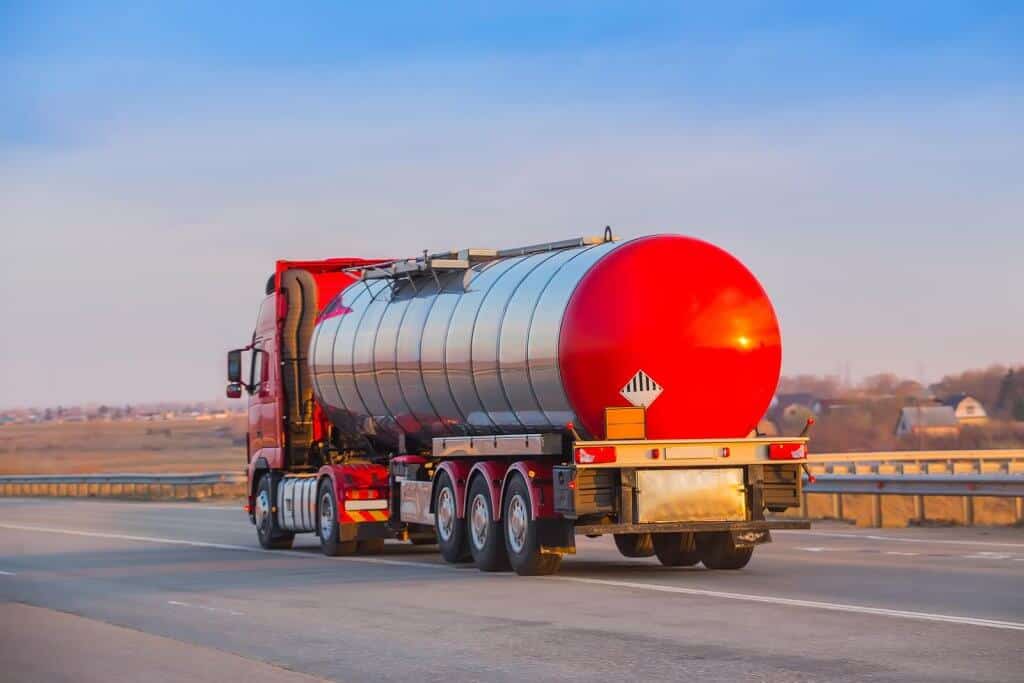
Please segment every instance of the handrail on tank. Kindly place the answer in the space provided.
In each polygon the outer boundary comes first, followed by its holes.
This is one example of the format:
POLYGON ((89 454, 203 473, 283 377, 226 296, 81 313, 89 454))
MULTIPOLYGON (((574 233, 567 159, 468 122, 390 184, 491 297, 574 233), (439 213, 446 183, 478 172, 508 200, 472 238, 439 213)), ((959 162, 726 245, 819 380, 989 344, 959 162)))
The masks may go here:
POLYGON ((600 244, 606 242, 617 241, 607 226, 602 236, 586 236, 499 250, 478 248, 473 248, 429 254, 424 250, 423 256, 379 262, 371 267, 356 267, 343 270, 361 273, 362 280, 385 279, 410 279, 419 275, 429 275, 447 271, 466 270, 476 263, 493 260, 600 244))

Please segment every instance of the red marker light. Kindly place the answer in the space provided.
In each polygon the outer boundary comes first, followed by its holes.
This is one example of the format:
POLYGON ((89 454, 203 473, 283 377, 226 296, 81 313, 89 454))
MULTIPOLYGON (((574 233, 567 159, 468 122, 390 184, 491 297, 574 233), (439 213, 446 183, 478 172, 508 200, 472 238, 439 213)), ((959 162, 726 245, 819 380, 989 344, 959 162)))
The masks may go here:
POLYGON ((574 448, 574 459, 577 464, 595 464, 614 463, 616 460, 616 454, 615 447, 609 446, 600 446, 598 447, 574 448))
POLYGON ((789 444, 770 444, 769 449, 769 460, 806 460, 806 449, 803 443, 791 443, 789 444))

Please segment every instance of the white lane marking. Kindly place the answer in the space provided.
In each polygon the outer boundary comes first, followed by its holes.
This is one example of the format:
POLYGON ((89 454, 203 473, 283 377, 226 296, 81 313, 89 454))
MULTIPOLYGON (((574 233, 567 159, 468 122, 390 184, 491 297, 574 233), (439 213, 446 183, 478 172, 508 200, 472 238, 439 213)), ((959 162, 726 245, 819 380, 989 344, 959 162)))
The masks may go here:
POLYGON ((1011 559, 1014 555, 1003 553, 985 551, 963 556, 966 559, 977 559, 1002 560, 1011 559))
POLYGON ((819 553, 820 552, 827 552, 831 551, 842 550, 842 549, 827 547, 813 546, 815 547, 795 547, 796 550, 819 553))
POLYGON ((901 556, 906 556, 910 557, 915 556, 919 556, 919 553, 913 552, 889 551, 884 552, 886 555, 901 556))
MULTIPOLYGON (((880 608, 838 603, 832 603, 763 595, 743 594, 656 584, 562 576, 543 577, 543 579, 689 595, 844 612, 857 613, 898 618, 979 626, 999 629, 1024 631, 1024 623, 880 608)), ((0 523, 0 528, 18 530, 137 541, 155 543, 234 550, 287 557, 301 557, 321 559, 333 559, 366 563, 416 567, 439 570, 452 571, 452 567, 440 564, 361 557, 327 558, 323 555, 266 550, 261 548, 205 542, 138 536, 0 523)))
POLYGON ((1024 544, 987 541, 968 541, 964 540, 909 538, 890 536, 818 531, 796 530, 780 530, 772 533, 780 537, 784 535, 793 534, 865 540, 913 543, 928 543, 962 545, 974 545, 1015 548, 1024 548, 1024 544))
POLYGON ((564 576, 547 577, 547 579, 604 586, 708 597, 732 600, 761 603, 881 616, 895 618, 987 627, 1006 630, 1024 631, 1024 623, 960 616, 871 607, 865 606, 788 598, 775 596, 746 594, 646 583, 564 576))
POLYGON ((227 614, 233 616, 245 616, 244 613, 228 609, 195 604, 172 600, 168 600, 167 605, 198 609, 211 612, 227 614))
POLYGON ((7 576, 16 576, 16 572, 0 571, 0 575, 7 576))
POLYGON ((0 523, 0 528, 15 530, 48 533, 59 533, 68 535, 145 542, 151 543, 220 549, 272 555, 279 557, 325 559, 387 565, 423 567, 437 569, 449 569, 445 565, 423 562, 396 560, 372 557, 348 557, 330 558, 318 553, 284 552, 257 547, 156 537, 152 537, 79 530, 0 523))

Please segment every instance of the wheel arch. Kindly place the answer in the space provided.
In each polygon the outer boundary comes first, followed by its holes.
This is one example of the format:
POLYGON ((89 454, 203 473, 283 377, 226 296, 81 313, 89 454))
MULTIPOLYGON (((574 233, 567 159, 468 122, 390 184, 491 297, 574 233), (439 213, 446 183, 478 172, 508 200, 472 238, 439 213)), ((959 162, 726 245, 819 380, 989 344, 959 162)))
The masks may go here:
POLYGON ((440 475, 444 472, 452 481, 456 496, 456 515, 459 519, 464 518, 465 499, 468 486, 468 480, 472 464, 460 461, 447 460, 441 463, 436 469, 432 483, 429 512, 436 513, 435 503, 440 475))
POLYGON ((501 486, 501 500, 504 500, 513 478, 517 476, 522 478, 529 493, 532 519, 538 519, 556 517, 553 508, 552 465, 543 461, 531 460, 521 460, 513 463, 507 470, 504 475, 501 486))
MULTIPOLYGON (((500 520, 505 478, 508 468, 507 463, 492 461, 482 461, 476 463, 470 470, 466 480, 466 491, 468 492, 476 478, 483 478, 491 496, 492 513, 495 521, 500 520)), ((468 501, 463 500, 461 517, 465 517, 465 506, 468 505, 468 501)))

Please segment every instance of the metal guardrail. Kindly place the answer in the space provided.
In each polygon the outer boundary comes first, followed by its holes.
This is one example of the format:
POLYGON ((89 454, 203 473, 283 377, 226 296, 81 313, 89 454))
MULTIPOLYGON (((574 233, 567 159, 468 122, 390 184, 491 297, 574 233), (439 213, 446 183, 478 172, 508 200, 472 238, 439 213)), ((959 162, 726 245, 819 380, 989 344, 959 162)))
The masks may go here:
POLYGON ((1024 475, 977 475, 971 474, 949 475, 938 474, 930 475, 842 475, 824 474, 815 476, 813 482, 804 481, 804 491, 808 493, 861 494, 883 495, 960 496, 1024 497, 1024 475))
POLYGON ((212 472, 214 473, 180 474, 168 474, 122 473, 67 475, 63 474, 51 475, 0 475, 0 484, 136 484, 197 485, 222 483, 226 484, 245 483, 247 476, 243 473, 212 472))
POLYGON ((847 453, 809 454, 807 464, 811 472, 817 475, 826 474, 901 474, 905 475, 922 474, 1024 474, 1024 451, 1017 449, 987 449, 983 450, 937 451, 902 451, 847 453))
POLYGON ((804 480, 800 511, 806 516, 808 508, 808 495, 819 494, 831 495, 831 518, 844 520, 844 496, 870 496, 870 522, 873 527, 883 526, 882 497, 895 495, 913 497, 913 520, 923 521, 927 519, 924 498, 931 496, 957 497, 961 500, 963 525, 970 526, 975 524, 975 502, 978 497, 1014 499, 1014 519, 1019 523, 1024 521, 1024 475, 1020 474, 966 474, 819 474, 804 480))
POLYGON ((969 460, 1011 460, 1024 461, 1024 450, 1018 449, 975 449, 971 450, 898 451, 864 452, 851 452, 812 454, 809 457, 816 461, 830 462, 916 461, 969 460))
POLYGON ((177 473, 167 474, 121 473, 53 475, 0 475, 0 496, 120 497, 149 499, 172 498, 204 498, 214 496, 233 496, 244 495, 246 480, 245 473, 225 472, 206 473, 177 473))

